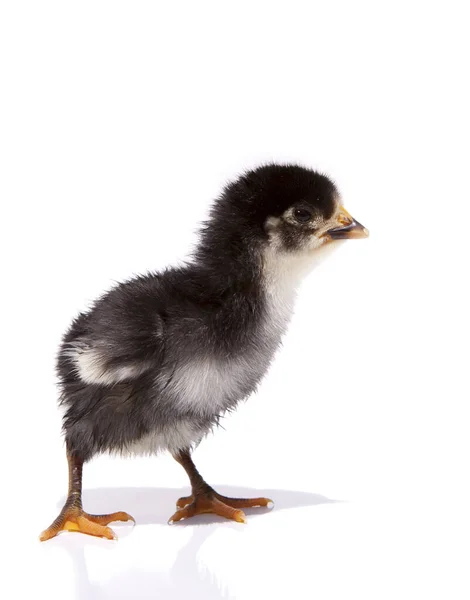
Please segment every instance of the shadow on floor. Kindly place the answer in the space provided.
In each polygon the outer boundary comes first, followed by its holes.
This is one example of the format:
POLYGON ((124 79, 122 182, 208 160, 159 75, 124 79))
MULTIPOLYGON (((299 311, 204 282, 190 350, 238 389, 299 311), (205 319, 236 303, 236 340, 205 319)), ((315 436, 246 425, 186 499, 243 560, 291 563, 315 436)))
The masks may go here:
MULTIPOLYGON (((86 511, 96 514, 113 512, 123 510, 131 514, 135 519, 137 525, 154 524, 164 525, 176 509, 176 500, 182 496, 190 495, 190 488, 150 488, 102 488, 83 491, 83 504, 86 511)), ((264 496, 273 499, 276 511, 336 502, 323 496, 306 492, 271 489, 258 489, 221 485, 213 487, 221 494, 231 497, 253 497, 264 496)), ((177 526, 189 526, 198 524, 222 522, 225 520, 215 515, 203 515, 192 518, 177 526)), ((243 509, 250 517, 259 516, 271 510, 261 508, 243 509)), ((59 511, 65 500, 65 496, 57 505, 59 511)))

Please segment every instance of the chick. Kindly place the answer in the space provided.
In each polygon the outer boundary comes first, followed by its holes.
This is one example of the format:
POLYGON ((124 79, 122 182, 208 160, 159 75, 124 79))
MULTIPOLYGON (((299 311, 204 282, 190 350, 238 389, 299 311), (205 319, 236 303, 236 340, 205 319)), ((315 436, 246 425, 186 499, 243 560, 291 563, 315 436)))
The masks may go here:
POLYGON ((186 469, 191 485, 191 496, 179 499, 170 523, 203 513, 212 513, 240 522, 246 521, 242 508, 272 505, 269 498, 237 499, 221 496, 205 482, 192 461, 191 451, 218 423, 222 415, 253 393, 268 369, 292 315, 297 286, 323 250, 332 247, 338 240, 367 237, 368 231, 348 214, 333 182, 324 175, 297 165, 269 164, 247 172, 225 187, 201 229, 198 247, 184 265, 134 278, 113 288, 96 301, 90 311, 78 315, 63 338, 56 362, 64 411, 63 426, 69 470, 69 495, 59 516, 40 536, 41 541, 50 539, 65 529, 113 539, 115 535, 108 526, 109 522, 134 520, 125 511, 104 515, 86 514, 81 501, 83 464, 100 453, 151 454, 166 450, 186 469))

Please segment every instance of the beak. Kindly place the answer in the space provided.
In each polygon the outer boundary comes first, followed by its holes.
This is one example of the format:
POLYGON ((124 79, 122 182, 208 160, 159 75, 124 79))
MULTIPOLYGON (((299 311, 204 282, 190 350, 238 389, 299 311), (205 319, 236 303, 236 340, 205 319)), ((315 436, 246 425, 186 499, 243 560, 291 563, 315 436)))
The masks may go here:
POLYGON ((357 239, 366 238, 369 236, 369 232, 363 225, 358 222, 342 207, 341 207, 338 219, 340 226, 331 229, 326 232, 327 236, 334 240, 345 239, 357 239))

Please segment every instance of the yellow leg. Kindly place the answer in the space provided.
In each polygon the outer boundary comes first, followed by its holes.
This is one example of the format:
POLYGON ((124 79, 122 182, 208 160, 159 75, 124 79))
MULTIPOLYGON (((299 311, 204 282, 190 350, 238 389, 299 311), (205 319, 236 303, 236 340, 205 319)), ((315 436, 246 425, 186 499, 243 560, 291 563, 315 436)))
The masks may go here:
POLYGON ((249 499, 245 498, 229 498, 221 495, 216 492, 205 482, 197 470, 191 458, 189 450, 184 450, 175 454, 174 457, 183 467, 186 471, 190 479, 193 495, 178 499, 176 505, 178 510, 174 514, 169 520, 169 524, 200 514, 212 513, 237 522, 246 523, 245 513, 240 509, 252 507, 265 507, 272 508, 273 502, 268 498, 261 497, 249 499))
POLYGON ((135 521, 132 516, 125 512, 120 511, 113 513, 101 515, 92 515, 83 511, 81 498, 83 461, 78 456, 67 454, 69 470, 69 488, 67 500, 60 514, 50 526, 42 532, 39 539, 43 542, 54 537, 62 531, 74 531, 109 539, 117 539, 111 528, 107 527, 110 522, 117 521, 135 521))

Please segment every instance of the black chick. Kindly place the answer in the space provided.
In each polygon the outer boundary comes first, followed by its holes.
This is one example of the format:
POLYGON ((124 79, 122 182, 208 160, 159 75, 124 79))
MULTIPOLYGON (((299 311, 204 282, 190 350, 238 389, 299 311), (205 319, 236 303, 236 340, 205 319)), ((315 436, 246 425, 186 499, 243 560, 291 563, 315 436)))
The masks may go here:
POLYGON ((64 337, 58 353, 57 366, 61 389, 60 403, 65 407, 63 425, 69 469, 69 491, 66 503, 54 523, 40 535, 44 541, 67 529, 110 538, 115 536, 107 524, 115 520, 129 520, 133 517, 123 512, 104 515, 88 515, 81 506, 82 465, 98 453, 152 453, 167 449, 188 473, 193 495, 177 500, 178 509, 169 522, 208 512, 244 523, 245 516, 241 508, 270 505, 268 498, 234 499, 221 496, 204 481, 191 459, 191 450, 219 422, 220 416, 254 391, 269 367, 292 313, 296 286, 324 249, 340 239, 366 237, 369 233, 344 210, 336 186, 324 175, 296 165, 270 165, 245 173, 226 187, 215 203, 202 229, 197 249, 186 265, 135 278, 118 285, 99 298, 89 312, 78 315, 64 337))

